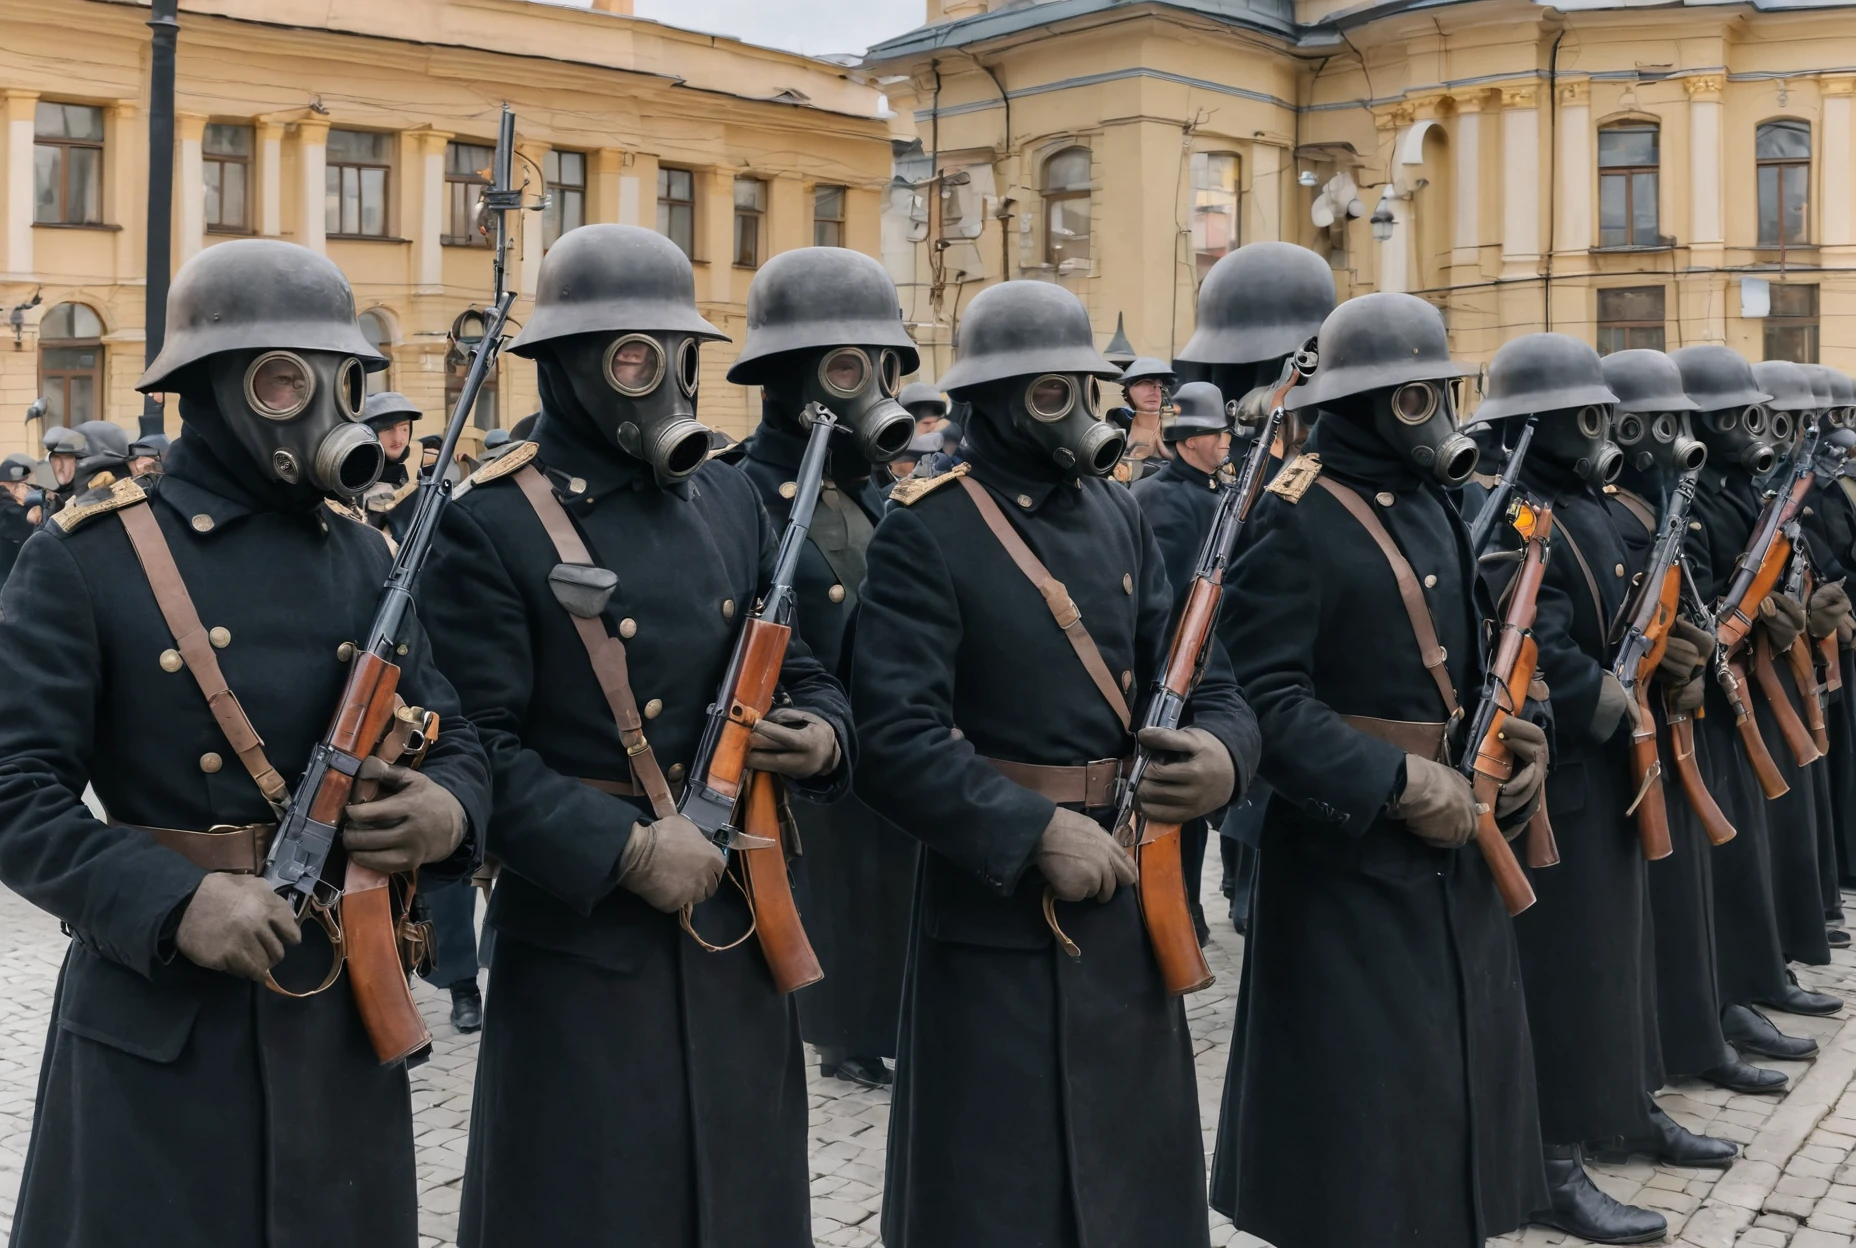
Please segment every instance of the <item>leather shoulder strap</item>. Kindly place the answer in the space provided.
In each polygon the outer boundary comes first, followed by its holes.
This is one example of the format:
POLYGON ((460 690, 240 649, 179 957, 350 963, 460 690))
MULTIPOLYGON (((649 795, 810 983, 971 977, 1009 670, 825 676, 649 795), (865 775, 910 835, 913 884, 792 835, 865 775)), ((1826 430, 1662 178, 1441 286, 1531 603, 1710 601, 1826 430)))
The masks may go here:
POLYGON ((1601 628, 1609 632, 1609 625, 1596 579, 1590 566, 1567 525, 1562 522, 1554 526, 1553 537, 1558 540, 1563 540, 1580 569, 1592 600, 1595 619, 1601 628))
POLYGON ((1446 667, 1447 656, 1437 637, 1435 626, 1415 572, 1379 518, 1355 490, 1323 475, 1314 481, 1333 496, 1366 530, 1389 564, 1420 651, 1423 664, 1436 684, 1447 714, 1454 718, 1461 708, 1446 667))
POLYGON ((1057 581, 1031 550, 984 487, 963 474, 958 478, 988 527, 1019 569, 1037 589, 1093 682, 1116 715, 1125 731, 1131 727, 1131 711, 1122 691, 1117 685, 1095 642, 1082 624, 1080 611, 1061 582, 1057 581))
POLYGON ((1647 500, 1633 492, 1613 485, 1605 487, 1607 493, 1626 509, 1646 530, 1654 538, 1659 532, 1660 526, 1655 510, 1647 500))
MULTIPOLYGON (((630 685, 626 650, 621 639, 608 634, 603 619, 590 619, 570 614, 616 726, 636 783, 644 790, 658 819, 675 813, 676 803, 643 730, 643 723, 630 685)), ((543 474, 524 461, 515 472, 516 482, 548 534, 562 562, 586 566, 598 565, 543 474)))
POLYGON ((116 511, 142 567, 183 662, 194 677, 222 733, 265 797, 273 803, 282 803, 290 796, 284 781, 263 752, 263 742, 225 680, 206 629, 200 619, 157 520, 145 500, 116 511))

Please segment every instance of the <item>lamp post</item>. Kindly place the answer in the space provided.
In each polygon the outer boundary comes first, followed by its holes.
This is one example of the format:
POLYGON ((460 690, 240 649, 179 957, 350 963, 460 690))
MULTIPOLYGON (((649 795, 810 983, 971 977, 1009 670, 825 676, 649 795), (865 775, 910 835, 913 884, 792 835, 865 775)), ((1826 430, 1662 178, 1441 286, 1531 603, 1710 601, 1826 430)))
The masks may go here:
MULTIPOLYGON (((161 350, 165 335, 165 316, 172 258, 171 253, 175 108, 175 58, 179 25, 176 14, 178 0, 152 0, 152 47, 149 110, 148 191, 146 221, 145 362, 151 365, 161 350)), ((145 396, 139 421, 141 436, 163 432, 163 397, 151 394, 145 396)))

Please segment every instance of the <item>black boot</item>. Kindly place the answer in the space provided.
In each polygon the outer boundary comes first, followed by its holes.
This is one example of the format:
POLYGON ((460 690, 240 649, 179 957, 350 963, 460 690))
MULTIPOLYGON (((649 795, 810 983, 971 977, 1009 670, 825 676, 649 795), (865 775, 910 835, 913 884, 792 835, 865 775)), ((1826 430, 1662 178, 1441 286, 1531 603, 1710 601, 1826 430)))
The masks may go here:
POLYGON ((1841 928, 1831 927, 1827 929, 1827 942, 1832 949, 1847 948, 1851 945, 1851 938, 1849 932, 1841 928))
POLYGON ((1598 1244, 1632 1244, 1659 1240, 1667 1234, 1667 1221, 1661 1214, 1617 1201, 1597 1187, 1583 1169, 1578 1145, 1545 1145, 1544 1150, 1547 1184, 1551 1203, 1548 1209, 1537 1212, 1529 1220, 1598 1244))
POLYGON ((1773 999, 1756 1001, 1757 1003, 1795 1014, 1814 1016, 1829 1016, 1837 1014, 1842 1008, 1844 1002, 1838 997, 1808 991, 1799 986, 1795 975, 1787 972, 1787 988, 1773 999))
POLYGON ((1633 1154, 1647 1155, 1657 1162, 1678 1166, 1714 1168, 1727 1168, 1738 1154, 1738 1146, 1732 1142, 1692 1132, 1673 1120, 1647 1093, 1647 1113, 1651 1127, 1651 1135, 1627 1141, 1627 1150, 1633 1154))
POLYGON ((1789 1077, 1782 1072, 1756 1066, 1745 1061, 1728 1045, 1726 1060, 1712 1068, 1697 1073, 1697 1078, 1734 1092, 1758 1094, 1783 1094, 1789 1086, 1789 1077))
POLYGON ((1780 1032, 1765 1016, 1745 1005, 1731 1004, 1724 1008, 1722 1014, 1722 1031, 1729 1043, 1739 1051, 1785 1060, 1804 1060, 1814 1057, 1818 1051, 1817 1042, 1807 1037, 1796 1037, 1780 1032))
POLYGON ((450 1015, 452 1025, 459 1034, 470 1034, 480 1030, 483 1023, 483 1009, 479 986, 474 979, 451 986, 452 1005, 450 1015))
POLYGON ((883 1088, 891 1085, 894 1077, 882 1057, 845 1056, 838 1061, 833 1072, 836 1078, 868 1088, 883 1088))

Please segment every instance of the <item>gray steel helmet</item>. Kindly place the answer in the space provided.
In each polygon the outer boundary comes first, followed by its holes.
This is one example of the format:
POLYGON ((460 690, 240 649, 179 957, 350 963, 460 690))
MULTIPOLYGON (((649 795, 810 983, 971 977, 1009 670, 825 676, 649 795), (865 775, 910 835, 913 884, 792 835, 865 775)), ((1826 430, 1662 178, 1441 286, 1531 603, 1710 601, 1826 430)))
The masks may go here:
POLYGON ((1765 403, 1771 396, 1758 385, 1749 362, 1732 349, 1720 344, 1704 344, 1680 348, 1668 355, 1679 368, 1684 390, 1702 412, 1735 409, 1765 403))
POLYGON ((402 393, 391 391, 384 391, 367 396, 363 410, 362 421, 378 430, 408 420, 419 420, 423 415, 421 409, 402 393))
POLYGON ((1122 371, 1119 381, 1125 387, 1137 381, 1148 379, 1155 379, 1169 385, 1177 382, 1177 375, 1172 367, 1166 361, 1152 357, 1137 357, 1122 371))
POLYGON ((1594 348, 1578 338, 1558 333, 1533 333, 1516 338, 1499 348, 1489 364, 1485 396, 1468 423, 1619 402, 1619 396, 1610 388, 1599 356, 1594 348))
POLYGON ((892 348, 902 357, 901 374, 914 372, 920 363, 917 349, 905 329, 895 284, 879 261, 843 247, 805 247, 777 254, 760 267, 749 287, 746 304, 747 331, 741 352, 726 376, 734 384, 758 385, 773 366, 773 358, 789 352, 845 346, 892 348))
POLYGON ((101 420, 84 421, 75 431, 85 440, 85 454, 90 457, 127 459, 129 455, 129 439, 126 431, 112 422, 101 420))
POLYGON ((387 368, 388 362, 359 331, 350 283, 333 261, 307 248, 275 239, 238 239, 206 247, 178 269, 168 293, 166 334, 160 354, 134 386, 141 392, 166 391, 181 371, 211 356, 229 351, 274 349, 324 351, 357 357, 369 373, 387 368))
POLYGON ((485 433, 482 444, 483 449, 487 451, 506 444, 511 440, 509 430, 501 428, 495 428, 485 433))
POLYGON ((941 387, 950 394, 999 379, 1048 373, 1086 374, 1113 381, 1122 372, 1097 352, 1087 311, 1078 297, 1054 283, 1031 280, 1012 280, 990 287, 976 295, 961 318, 957 339, 957 362, 940 378, 941 387))
POLYGON ((1806 375, 1816 401, 1815 406, 1821 409, 1831 408, 1839 405, 1836 395, 1833 378, 1836 371, 1825 365, 1806 363, 1798 365, 1806 375))
POLYGON ((1197 329, 1175 361, 1214 364, 1253 363, 1288 355, 1317 333, 1337 305, 1333 273, 1327 261, 1313 251, 1291 243, 1268 241, 1247 244, 1217 260, 1205 277, 1197 298, 1197 329))
POLYGON ((1827 366, 1819 365, 1828 372, 1834 403, 1839 406, 1856 406, 1856 381, 1840 370, 1827 366))
POLYGON ((1172 396, 1178 413, 1172 420, 1163 424, 1161 437, 1168 442, 1175 442, 1199 435, 1227 431, 1231 426, 1231 418, 1219 389, 1210 382, 1190 382, 1179 387, 1172 396))
POLYGON ((37 462, 28 455, 21 453, 14 453, 0 460, 0 483, 14 483, 32 481, 37 469, 37 462))
POLYGON ((917 416, 921 415, 918 409, 925 406, 931 406, 937 409, 934 414, 945 416, 948 408, 947 400, 938 388, 930 383, 917 381, 905 385, 899 393, 898 402, 917 416))
POLYGON ((1393 388, 1412 381, 1449 379, 1474 374, 1476 368, 1452 361, 1443 318, 1435 307, 1414 295, 1381 291, 1350 299, 1334 310, 1321 325, 1317 345, 1319 366, 1314 376, 1291 392, 1289 407, 1304 409, 1369 391, 1393 388))
POLYGON ((129 444, 128 453, 131 458, 146 456, 159 458, 165 456, 171 445, 171 441, 166 434, 156 433, 140 437, 129 444))
POLYGON ((1751 364, 1751 370, 1756 384, 1771 395, 1765 404, 1770 410, 1791 412, 1814 411, 1820 406, 1809 375, 1799 364, 1788 361, 1769 360, 1751 364))
POLYGON ((1680 370, 1665 352, 1648 349, 1629 349, 1602 357, 1601 364, 1605 381, 1618 396, 1618 410, 1624 413, 1654 413, 1698 410, 1698 406, 1684 390, 1680 370))
POLYGON ((703 318, 696 308, 693 267, 681 249, 664 235, 643 227, 592 223, 567 232, 548 250, 540 265, 534 308, 522 332, 509 346, 510 352, 532 358, 545 343, 584 334, 632 331, 691 334, 704 339, 726 340, 726 336, 703 318))
POLYGON ((88 442, 82 433, 75 429, 63 426, 58 426, 47 430, 41 441, 47 454, 63 454, 82 455, 88 451, 88 442))

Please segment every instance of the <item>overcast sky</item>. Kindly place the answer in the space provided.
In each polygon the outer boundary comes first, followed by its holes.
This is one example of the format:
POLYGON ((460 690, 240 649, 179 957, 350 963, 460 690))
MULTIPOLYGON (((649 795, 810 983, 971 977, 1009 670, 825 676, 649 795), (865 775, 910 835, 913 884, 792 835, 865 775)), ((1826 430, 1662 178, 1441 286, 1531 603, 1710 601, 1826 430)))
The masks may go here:
MULTIPOLYGON (((729 35, 754 43, 811 55, 859 53, 872 44, 923 24, 925 0, 635 0, 635 15, 689 29, 729 35)), ((551 0, 587 8, 591 0, 551 0)))

